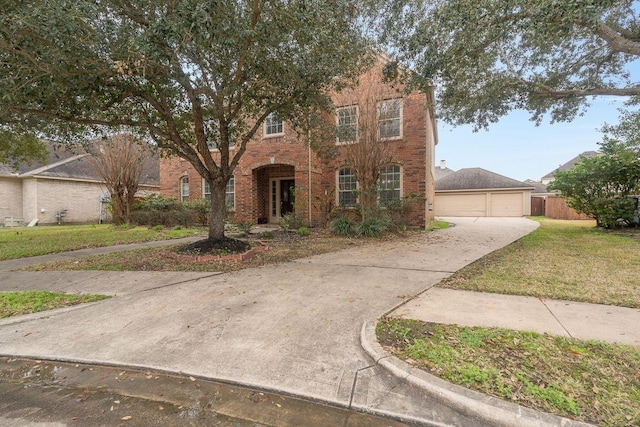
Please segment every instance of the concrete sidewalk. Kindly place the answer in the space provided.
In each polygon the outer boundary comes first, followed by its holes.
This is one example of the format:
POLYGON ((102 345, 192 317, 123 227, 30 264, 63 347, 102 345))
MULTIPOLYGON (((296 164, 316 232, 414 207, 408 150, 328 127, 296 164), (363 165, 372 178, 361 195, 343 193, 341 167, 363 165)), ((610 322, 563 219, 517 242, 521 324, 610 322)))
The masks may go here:
POLYGON ((640 346, 640 309, 527 297, 465 291, 437 288, 431 288, 389 314, 390 316, 440 323, 446 323, 470 326, 498 327, 564 336, 587 340, 592 339, 608 342, 640 346))
MULTIPOLYGON (((532 411, 454 386, 411 369, 385 354, 377 345, 371 327, 382 314, 417 316, 439 306, 454 312, 451 300, 464 293, 448 294, 449 301, 432 286, 465 265, 533 231, 539 224, 523 218, 454 218, 455 226, 406 241, 357 248, 308 258, 293 262, 226 274, 192 277, 181 273, 97 272, 87 281, 92 289, 116 288, 117 297, 81 307, 0 321, 0 354, 7 355, 149 368, 230 382, 305 397, 342 406, 386 415, 424 425, 565 425, 582 424, 532 411), (127 282, 136 283, 128 290, 123 288, 127 282)), ((69 272, 69 276, 42 276, 38 283, 42 288, 63 286, 65 279, 83 281, 69 272)), ((28 280, 16 273, 1 274, 0 290, 19 287, 18 282, 28 280)))

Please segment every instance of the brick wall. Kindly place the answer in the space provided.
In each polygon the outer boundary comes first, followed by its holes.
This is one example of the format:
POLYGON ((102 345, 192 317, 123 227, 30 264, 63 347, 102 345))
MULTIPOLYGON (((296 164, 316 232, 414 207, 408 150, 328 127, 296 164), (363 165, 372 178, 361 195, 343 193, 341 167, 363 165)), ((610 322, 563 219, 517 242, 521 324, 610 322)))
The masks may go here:
MULTIPOLYGON (((330 193, 337 183, 336 172, 345 162, 333 140, 326 140, 326 145, 337 150, 337 156, 330 159, 322 158, 315 152, 309 153, 308 144, 298 139, 296 132, 284 122, 284 136, 268 137, 263 136, 264 125, 248 146, 235 172, 235 191, 236 209, 231 214, 232 220, 257 222, 269 215, 269 188, 271 179, 295 177, 298 206, 302 208, 305 218, 311 218, 311 224, 319 223, 321 215, 317 208, 319 198, 330 193)), ((435 129, 427 128, 436 124, 430 113, 429 96, 423 93, 413 92, 402 97, 402 87, 381 83, 381 63, 360 78, 360 86, 352 92, 362 92, 362 87, 379 86, 377 96, 387 99, 403 98, 402 138, 386 142, 397 147, 392 163, 400 166, 402 174, 402 195, 418 194, 427 200, 412 207, 410 221, 414 225, 422 226, 433 216, 429 209, 434 197, 433 170, 433 147, 436 137, 435 129)), ((188 162, 174 157, 160 160, 160 186, 162 195, 180 198, 180 177, 189 176, 191 199, 202 197, 202 180, 188 162)), ((347 99, 349 94, 332 94, 334 102, 338 106, 347 99)), ((335 120, 332 115, 328 120, 335 120)))

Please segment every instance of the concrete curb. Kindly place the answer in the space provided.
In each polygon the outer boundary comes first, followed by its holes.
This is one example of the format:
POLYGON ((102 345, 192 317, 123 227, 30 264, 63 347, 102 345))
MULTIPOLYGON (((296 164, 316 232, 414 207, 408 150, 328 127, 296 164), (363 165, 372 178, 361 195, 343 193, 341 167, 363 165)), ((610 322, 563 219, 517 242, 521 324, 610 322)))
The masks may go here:
POLYGON ((375 363, 391 374, 422 390, 428 395, 461 413, 479 420, 484 424, 499 427, 510 427, 516 425, 522 427, 546 427, 551 426, 574 427, 587 427, 593 425, 530 409, 447 382, 422 370, 416 368, 387 353, 377 341, 375 331, 377 319, 363 323, 360 339, 362 348, 371 356, 375 363))

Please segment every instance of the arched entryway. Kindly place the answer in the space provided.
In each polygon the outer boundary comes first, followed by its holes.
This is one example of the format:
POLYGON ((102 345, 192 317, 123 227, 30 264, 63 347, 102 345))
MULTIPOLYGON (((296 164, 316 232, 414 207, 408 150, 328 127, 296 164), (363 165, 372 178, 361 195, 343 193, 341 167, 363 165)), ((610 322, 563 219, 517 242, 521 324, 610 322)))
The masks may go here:
POLYGON ((295 180, 295 169, 293 165, 277 164, 257 168, 253 172, 256 182, 258 206, 258 223, 272 223, 277 224, 280 218, 288 213, 294 212, 295 208, 296 183, 295 180))

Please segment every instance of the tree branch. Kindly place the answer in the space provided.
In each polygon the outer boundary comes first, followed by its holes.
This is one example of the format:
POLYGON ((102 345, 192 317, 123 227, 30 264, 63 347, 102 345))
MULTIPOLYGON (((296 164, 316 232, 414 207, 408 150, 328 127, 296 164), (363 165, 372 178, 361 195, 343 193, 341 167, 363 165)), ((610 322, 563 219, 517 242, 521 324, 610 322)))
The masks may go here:
POLYGON ((625 37, 623 33, 618 32, 603 22, 601 20, 596 27, 596 34, 606 41, 613 51, 624 53, 636 56, 640 56, 640 43, 635 40, 625 37))

